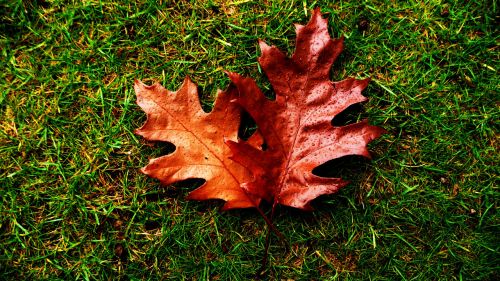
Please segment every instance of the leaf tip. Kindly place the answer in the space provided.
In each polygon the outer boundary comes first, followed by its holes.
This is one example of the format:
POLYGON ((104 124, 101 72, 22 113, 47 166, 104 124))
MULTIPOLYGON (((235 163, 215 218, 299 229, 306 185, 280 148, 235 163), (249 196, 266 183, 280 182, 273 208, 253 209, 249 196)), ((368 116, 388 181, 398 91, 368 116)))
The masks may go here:
POLYGON ((260 38, 258 41, 259 46, 261 50, 261 53, 263 53, 269 50, 270 48, 271 50, 271 46, 270 46, 262 40, 260 38))
MULTIPOLYGON (((366 139, 366 144, 367 144, 380 137, 385 134, 388 134, 389 132, 383 128, 378 126, 370 125, 369 124, 368 119, 365 119, 360 122, 364 127, 363 131, 364 131, 366 139)), ((366 148, 366 155, 362 155, 369 159, 371 159, 372 158, 370 153, 366 148)))
POLYGON ((327 23, 327 20, 323 18, 321 12, 320 7, 316 7, 313 11, 313 13, 311 17, 311 22, 318 23, 320 23, 322 20, 324 25, 325 24, 327 23))
POLYGON ((225 71, 225 72, 228 76, 231 81, 236 84, 241 78, 242 80, 242 76, 237 73, 228 71, 225 71))
POLYGON ((313 16, 317 16, 317 15, 321 16, 321 8, 319 7, 315 7, 317 8, 314 8, 313 12, 313 16))
POLYGON ((192 86, 197 87, 197 84, 193 82, 193 81, 187 74, 186 77, 185 77, 181 86, 181 89, 187 86, 192 86))
POLYGON ((345 36, 344 35, 340 35, 340 37, 336 39, 333 40, 338 44, 338 48, 342 49, 340 50, 342 51, 344 47, 345 36))
POLYGON ((143 167, 139 170, 142 174, 147 175, 148 175, 147 168, 147 166, 143 167))
POLYGON ((133 86, 136 93, 137 94, 139 94, 139 90, 143 87, 144 87, 144 83, 140 80, 138 79, 134 79, 134 84, 133 86))
POLYGON ((294 24, 296 31, 297 34, 301 32, 301 31, 304 27, 305 26, 297 23, 294 24))
POLYGON ((377 129, 377 134, 376 132, 377 136, 374 138, 379 138, 381 136, 386 134, 390 134, 389 131, 388 131, 385 129, 381 127, 375 126, 377 129))
POLYGON ((364 119, 360 122, 366 125, 372 133, 373 137, 373 139, 375 139, 379 137, 384 134, 388 134, 388 131, 381 127, 372 125, 369 125, 368 119, 364 119))

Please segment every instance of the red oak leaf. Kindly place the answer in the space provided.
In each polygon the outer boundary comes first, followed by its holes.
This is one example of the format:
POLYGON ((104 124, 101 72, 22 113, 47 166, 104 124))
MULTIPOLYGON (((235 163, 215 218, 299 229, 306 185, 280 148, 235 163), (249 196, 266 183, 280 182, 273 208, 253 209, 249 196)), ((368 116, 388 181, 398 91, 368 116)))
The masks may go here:
POLYGON ((232 159, 240 163, 252 172, 253 180, 241 184, 243 189, 254 198, 262 198, 268 201, 297 208, 305 210, 311 210, 310 201, 322 195, 335 193, 348 182, 338 178, 328 178, 317 176, 312 173, 313 169, 329 160, 348 155, 359 155, 370 157, 367 147, 368 143, 385 132, 382 128, 368 125, 367 121, 340 127, 332 127, 331 120, 349 106, 367 100, 360 92, 367 86, 369 79, 359 80, 351 78, 338 82, 329 81, 330 68, 343 49, 343 38, 332 40, 327 31, 327 20, 322 18, 319 9, 316 8, 309 23, 305 26, 296 25, 296 50, 290 59, 275 47, 271 47, 261 41, 260 46, 262 54, 258 61, 266 74, 276 94, 276 100, 270 100, 266 98, 252 79, 242 77, 234 73, 228 74, 238 91, 238 98, 234 100, 240 105, 253 117, 268 147, 264 151, 244 142, 226 141, 233 153, 232 159))

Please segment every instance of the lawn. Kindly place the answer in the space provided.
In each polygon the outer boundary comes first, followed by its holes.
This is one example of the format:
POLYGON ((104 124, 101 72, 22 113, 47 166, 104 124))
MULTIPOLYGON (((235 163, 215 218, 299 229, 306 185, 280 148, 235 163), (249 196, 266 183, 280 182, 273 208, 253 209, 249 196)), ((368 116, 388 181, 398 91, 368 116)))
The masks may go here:
MULTIPOLYGON (((500 280, 500 228, 498 180, 499 84, 499 10, 496 1, 246 1, 107 1, 7 0, 0 3, 0 254, 0 280, 242 280, 254 277, 264 254, 267 226, 255 210, 220 211, 221 201, 191 202, 184 198, 200 181, 163 186, 138 171, 151 159, 173 151, 173 145, 148 142, 133 133, 147 118, 135 103, 134 78, 149 83, 157 82, 175 91, 187 74, 200 86, 203 109, 210 110, 217 89, 224 89, 230 83, 223 70, 229 70, 254 77, 269 96, 273 91, 257 63, 259 38, 288 52, 293 52, 295 33, 293 23, 306 24, 314 7, 321 7, 333 37, 345 36, 345 49, 331 71, 332 80, 372 77, 371 83, 364 93, 370 100, 344 114, 335 121, 346 124, 369 117, 371 124, 382 126, 390 133, 371 143, 372 161, 350 156, 330 163, 321 170, 331 176, 341 176, 352 183, 334 195, 321 197, 314 202, 314 213, 279 207, 274 219, 276 227, 286 236, 290 249, 273 236, 265 280, 500 280)), ((262 208, 269 213, 269 203, 262 208)))

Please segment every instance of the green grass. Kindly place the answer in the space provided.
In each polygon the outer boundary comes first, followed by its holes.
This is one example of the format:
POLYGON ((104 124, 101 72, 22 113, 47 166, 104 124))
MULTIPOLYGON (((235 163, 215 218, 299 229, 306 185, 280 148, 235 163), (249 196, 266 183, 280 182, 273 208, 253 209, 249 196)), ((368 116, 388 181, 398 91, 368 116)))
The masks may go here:
POLYGON ((291 247, 289 252, 274 238, 270 256, 269 279, 294 280, 489 280, 500 279, 498 189, 499 76, 498 9, 494 1, 231 1, 26 1, 19 0, 0 3, 0 66, 0 278, 4 280, 74 280, 141 279, 236 280, 254 277, 264 251, 266 225, 254 210, 219 212, 220 202, 187 202, 185 197, 195 184, 187 183, 165 188, 138 172, 149 160, 173 149, 165 144, 151 144, 132 134, 146 119, 134 101, 133 80, 158 81, 173 91, 187 74, 201 87, 204 108, 209 109, 216 89, 229 85, 223 69, 254 76, 267 93, 273 92, 257 65, 258 37, 292 53, 294 41, 293 23, 307 23, 312 7, 321 7, 330 23, 330 33, 334 36, 346 35, 346 49, 332 69, 332 80, 339 80, 349 76, 373 78, 365 93, 370 99, 362 108, 347 115, 346 121, 367 118, 391 132, 370 146, 375 158, 370 162, 353 158, 337 161, 325 169, 332 175, 339 175, 353 182, 337 194, 315 201, 316 212, 306 213, 280 207, 275 219, 277 228, 288 237, 291 247))

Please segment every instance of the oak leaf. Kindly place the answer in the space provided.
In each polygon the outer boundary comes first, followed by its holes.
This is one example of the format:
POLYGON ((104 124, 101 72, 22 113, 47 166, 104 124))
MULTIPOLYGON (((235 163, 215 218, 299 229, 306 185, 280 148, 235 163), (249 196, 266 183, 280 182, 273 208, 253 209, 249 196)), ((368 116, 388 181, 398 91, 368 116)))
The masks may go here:
MULTIPOLYGON (((212 111, 208 114, 202 110, 198 96, 197 86, 187 77, 178 91, 174 93, 167 90, 157 83, 149 87, 136 79, 134 87, 137 97, 137 103, 147 114, 147 122, 135 132, 148 140, 170 142, 176 146, 175 151, 168 155, 150 160, 149 164, 141 170, 144 174, 157 179, 165 185, 188 179, 199 178, 204 179, 205 183, 188 195, 188 199, 198 200, 215 199, 221 199, 226 201, 223 209, 255 207, 259 205, 261 198, 250 198, 240 186, 241 183, 251 180, 251 176, 248 170, 228 157, 231 153, 229 147, 224 144, 224 140, 236 141, 240 119, 240 107, 229 101, 236 96, 236 89, 231 85, 225 92, 219 91, 212 111)), ((257 134, 253 139, 256 144, 260 141, 257 134)))
POLYGON ((296 50, 290 59, 275 47, 271 47, 262 41, 259 42, 262 53, 259 61, 276 93, 276 100, 267 99, 252 79, 228 72, 232 83, 225 92, 219 92, 212 112, 206 113, 201 109, 196 86, 188 77, 177 92, 170 92, 158 84, 147 86, 137 80, 135 84, 138 105, 147 113, 148 120, 145 125, 135 132, 149 140, 171 142, 177 149, 171 154, 150 161, 141 171, 167 184, 191 178, 204 178, 206 182, 187 197, 195 200, 222 199, 226 201, 224 209, 254 207, 258 209, 262 199, 273 203, 273 207, 280 204, 306 210, 311 210, 310 201, 321 195, 334 193, 348 183, 340 178, 327 178, 313 175, 313 169, 329 160, 348 155, 359 155, 370 157, 366 144, 386 132, 381 128, 368 125, 367 121, 340 127, 332 127, 331 120, 349 106, 367 100, 360 92, 367 86, 369 79, 359 80, 351 78, 338 82, 329 81, 330 67, 343 49, 343 38, 332 40, 328 33, 326 20, 321 17, 321 12, 317 8, 306 26, 296 25, 296 50), (238 140, 237 134, 240 123, 240 108, 246 110, 253 118, 258 126, 259 133, 246 142, 238 140), (266 149, 261 149, 261 135, 264 140, 266 149))
POLYGON ((340 178, 326 178, 312 174, 313 169, 329 160, 348 155, 358 155, 370 157, 367 147, 368 143, 385 132, 382 128, 371 126, 365 121, 341 127, 335 127, 330 123, 334 117, 351 105, 367 100, 360 92, 367 86, 369 79, 359 80, 351 78, 338 82, 329 81, 330 68, 343 49, 343 38, 332 40, 327 31, 327 20, 322 18, 320 10, 316 8, 310 21, 306 26, 296 25, 296 50, 290 59, 275 47, 271 47, 260 40, 261 56, 258 61, 267 76, 276 96, 275 100, 268 100, 260 90, 253 79, 243 77, 234 73, 229 73, 230 79, 237 87, 239 96, 236 100, 254 119, 265 141, 267 147, 265 151, 245 143, 230 140, 226 141, 233 153, 233 159, 249 169, 253 175, 253 181, 242 183, 242 188, 252 196, 274 202, 273 206, 280 204, 306 210, 311 210, 310 201, 321 195, 332 194, 348 183, 340 178))

